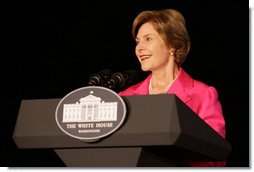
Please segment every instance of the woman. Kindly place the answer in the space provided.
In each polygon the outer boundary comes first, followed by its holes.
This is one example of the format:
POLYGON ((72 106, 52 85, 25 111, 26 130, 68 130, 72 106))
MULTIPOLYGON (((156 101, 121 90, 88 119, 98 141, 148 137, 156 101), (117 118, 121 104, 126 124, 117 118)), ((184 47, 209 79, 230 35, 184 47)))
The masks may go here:
MULTIPOLYGON (((184 17, 178 11, 171 9, 166 10, 154 11, 145 11, 140 13, 136 18, 133 23, 132 33, 134 38, 136 41, 136 47, 135 52, 143 71, 151 71, 151 74, 143 81, 135 85, 134 85, 119 93, 121 96, 136 95, 168 94, 174 94, 177 96, 200 117, 218 133, 225 139, 225 122, 223 117, 221 105, 218 99, 218 95, 216 89, 201 82, 193 79, 181 68, 181 65, 184 61, 190 49, 190 39, 186 29, 184 17)), ((189 166, 225 166, 225 161, 220 162, 190 162, 189 166)))

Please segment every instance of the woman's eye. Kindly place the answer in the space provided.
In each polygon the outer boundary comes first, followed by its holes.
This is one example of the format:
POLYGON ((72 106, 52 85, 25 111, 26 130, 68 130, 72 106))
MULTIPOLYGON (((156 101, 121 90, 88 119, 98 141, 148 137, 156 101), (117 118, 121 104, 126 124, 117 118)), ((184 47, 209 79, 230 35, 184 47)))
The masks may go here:
POLYGON ((152 40, 149 36, 148 38, 147 36, 146 41, 151 41, 152 40))

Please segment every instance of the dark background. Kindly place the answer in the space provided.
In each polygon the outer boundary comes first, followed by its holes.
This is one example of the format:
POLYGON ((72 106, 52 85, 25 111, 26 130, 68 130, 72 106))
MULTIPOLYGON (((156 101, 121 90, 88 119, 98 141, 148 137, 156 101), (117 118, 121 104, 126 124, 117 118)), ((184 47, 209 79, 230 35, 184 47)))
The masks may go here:
POLYGON ((6 55, 1 58, 1 62, 0 117, 0 142, 1 146, 0 159, 1 166, 65 166, 53 151, 49 149, 23 150, 18 149, 12 139, 13 132, 21 101, 23 99, 61 98, 71 91, 86 85, 89 75, 98 71, 108 68, 116 72, 132 69, 139 69, 139 65, 134 52, 135 43, 132 39, 131 32, 132 22, 138 13, 144 10, 149 10, 165 8, 174 8, 178 10, 185 16, 187 28, 191 37, 192 45, 189 55, 182 67, 193 77, 217 88, 223 108, 227 131, 227 140, 232 144, 232 151, 227 161, 227 167, 250 167, 249 160, 249 70, 249 10, 248 1, 238 1, 238 3, 223 0, 212 1, 150 0, 121 0, 99 1, 94 0, 81 2, 75 1, 55 1, 50 2, 42 1, 26 2, 20 1, 3 6, 7 11, 4 16, 6 30, 1 33, 7 37, 7 41, 3 44, 8 46, 6 55))

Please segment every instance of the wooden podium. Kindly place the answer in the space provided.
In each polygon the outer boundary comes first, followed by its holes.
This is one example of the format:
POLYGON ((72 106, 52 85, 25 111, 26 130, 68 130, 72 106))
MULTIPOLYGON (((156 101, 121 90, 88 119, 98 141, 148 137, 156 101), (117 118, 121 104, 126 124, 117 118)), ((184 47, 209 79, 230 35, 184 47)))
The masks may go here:
POLYGON ((231 150, 231 145, 201 119, 191 110, 176 96, 172 94, 167 95, 127 96, 122 97, 127 107, 127 117, 121 127, 115 132, 105 138, 91 143, 87 143, 71 137, 67 135, 58 128, 55 119, 55 113, 56 107, 61 99, 49 99, 27 100, 22 101, 13 136, 15 142, 18 148, 22 149, 26 148, 33 149, 52 148, 67 166, 76 167, 111 167, 162 166, 185 166, 187 161, 219 161, 226 160, 231 150))

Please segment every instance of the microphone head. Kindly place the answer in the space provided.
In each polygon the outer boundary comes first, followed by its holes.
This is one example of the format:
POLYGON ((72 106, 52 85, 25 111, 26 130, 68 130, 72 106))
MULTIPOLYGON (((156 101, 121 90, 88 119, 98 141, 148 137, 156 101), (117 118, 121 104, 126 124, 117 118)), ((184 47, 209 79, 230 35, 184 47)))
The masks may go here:
POLYGON ((114 73, 111 77, 108 83, 108 88, 115 90, 118 90, 123 89, 127 87, 140 81, 140 73, 138 71, 134 70, 126 70, 128 71, 114 73))
POLYGON ((126 79, 126 74, 119 72, 115 73, 111 76, 111 77, 108 83, 108 87, 111 89, 113 89, 113 90, 117 88, 117 89, 123 87, 125 84, 126 80, 125 77, 126 79))
POLYGON ((112 71, 108 69, 105 69, 103 70, 91 75, 89 78, 88 84, 86 85, 91 86, 105 86, 110 78, 112 74, 112 71))

